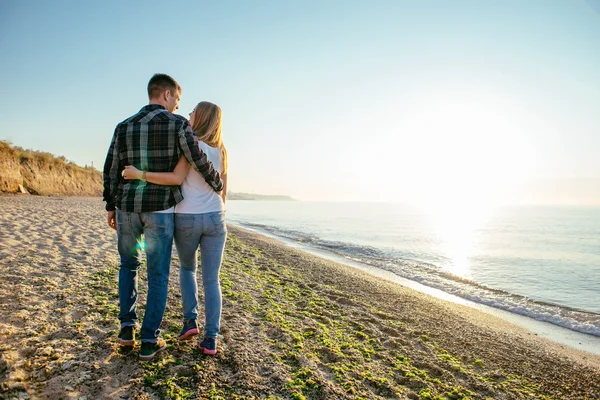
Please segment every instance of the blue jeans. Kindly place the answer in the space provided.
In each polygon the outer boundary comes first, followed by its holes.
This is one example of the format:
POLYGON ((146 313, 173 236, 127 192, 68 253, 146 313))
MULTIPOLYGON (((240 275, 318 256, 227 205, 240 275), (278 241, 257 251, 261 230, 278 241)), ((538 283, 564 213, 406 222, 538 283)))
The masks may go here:
POLYGON ((225 221, 225 215, 222 211, 202 214, 175 214, 175 243, 181 264, 180 281, 184 319, 196 319, 198 312, 197 282, 196 278, 198 247, 200 247, 202 271, 202 277, 205 299, 205 338, 216 338, 219 331, 222 305, 222 297, 219 279, 219 274, 227 233, 225 221))
POLYGON ((173 214, 164 213, 141 213, 123 212, 117 209, 117 222, 118 248, 121 262, 119 273, 119 294, 120 308, 119 319, 122 327, 134 325, 137 318, 136 308, 138 287, 138 273, 141 263, 141 252, 146 251, 148 286, 146 309, 140 334, 142 342, 157 342, 160 332, 160 328, 166 305, 168 284, 174 229, 174 221, 173 214))

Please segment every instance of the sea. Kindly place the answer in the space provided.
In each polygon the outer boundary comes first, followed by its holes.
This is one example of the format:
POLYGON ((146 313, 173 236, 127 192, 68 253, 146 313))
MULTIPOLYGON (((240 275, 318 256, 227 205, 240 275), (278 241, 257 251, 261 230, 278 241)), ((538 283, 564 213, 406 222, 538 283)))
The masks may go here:
POLYGON ((435 210, 400 204, 378 203, 279 201, 228 201, 227 206, 228 222, 316 250, 333 254, 350 262, 362 264, 469 301, 549 323, 588 335, 600 337, 600 206, 515 206, 497 207, 483 212, 468 207, 446 208, 435 210))

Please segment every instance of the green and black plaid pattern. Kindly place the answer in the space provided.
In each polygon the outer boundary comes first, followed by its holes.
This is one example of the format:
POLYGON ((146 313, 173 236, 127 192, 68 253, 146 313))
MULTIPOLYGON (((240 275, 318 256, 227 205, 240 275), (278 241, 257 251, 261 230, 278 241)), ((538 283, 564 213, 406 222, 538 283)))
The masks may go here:
POLYGON ((196 171, 197 170, 215 191, 220 191, 223 187, 219 174, 207 158, 206 154, 199 149, 197 138, 186 119, 168 112, 162 105, 151 104, 144 107, 136 114, 117 125, 107 155, 103 171, 104 187, 103 195, 107 211, 118 209, 128 212, 150 212, 168 209, 183 199, 179 186, 156 185, 142 180, 124 180, 120 174, 126 165, 132 165, 141 170, 153 172, 172 172, 182 154, 196 171))

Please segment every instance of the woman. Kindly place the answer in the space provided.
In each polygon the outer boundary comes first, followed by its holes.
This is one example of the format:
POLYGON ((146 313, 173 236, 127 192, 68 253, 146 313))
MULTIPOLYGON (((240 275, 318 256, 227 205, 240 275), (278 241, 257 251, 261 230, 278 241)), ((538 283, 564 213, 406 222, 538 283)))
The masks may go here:
MULTIPOLYGON (((175 231, 174 238, 180 261, 180 283, 184 320, 184 325, 178 340, 188 340, 199 333, 196 320, 198 311, 196 270, 198 246, 201 252, 202 276, 205 298, 205 336, 199 346, 205 354, 216 355, 216 338, 220 328, 222 301, 219 275, 227 232, 225 221, 225 204, 227 188, 227 153, 222 141, 221 130, 221 110, 217 105, 207 102, 200 102, 190 114, 190 124, 199 140, 199 146, 205 153, 223 180, 224 188, 220 195, 213 190, 199 173, 193 170, 182 155, 173 172, 167 173, 146 172, 146 180, 152 183, 167 185, 181 185, 184 200, 175 206, 175 231)), ((125 179, 142 179, 143 172, 132 166, 126 166, 124 172, 125 179)))

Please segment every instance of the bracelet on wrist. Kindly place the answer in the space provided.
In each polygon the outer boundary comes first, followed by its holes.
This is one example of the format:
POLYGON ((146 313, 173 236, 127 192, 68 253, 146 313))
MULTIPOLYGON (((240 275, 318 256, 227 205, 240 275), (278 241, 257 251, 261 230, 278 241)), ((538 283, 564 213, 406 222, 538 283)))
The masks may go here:
POLYGON ((142 175, 141 180, 146 181, 146 171, 142 171, 142 175))

